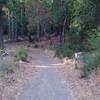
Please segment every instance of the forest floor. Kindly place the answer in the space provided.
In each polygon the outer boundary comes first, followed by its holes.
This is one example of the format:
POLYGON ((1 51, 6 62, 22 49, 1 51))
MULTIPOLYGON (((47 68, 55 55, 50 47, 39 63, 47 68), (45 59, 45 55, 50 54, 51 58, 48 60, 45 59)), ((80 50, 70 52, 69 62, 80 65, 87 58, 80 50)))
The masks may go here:
POLYGON ((1 86, 1 96, 0 100, 37 100, 61 100, 63 97, 63 100, 67 100, 66 99, 70 100, 74 100, 71 91, 66 87, 64 83, 64 79, 59 69, 60 65, 58 64, 61 64, 59 59, 53 57, 54 53, 50 51, 42 49, 33 48, 28 45, 26 44, 28 43, 24 43, 22 44, 18 43, 16 44, 10 44, 7 46, 6 47, 6 51, 8 54, 5 58, 9 56, 9 59, 13 61, 15 53, 21 48, 26 48, 30 56, 28 60, 30 62, 25 62, 19 61, 14 65, 13 69, 13 73, 10 73, 6 75, 5 74, 0 76, 1 82, 0 80, 1 86))
MULTIPOLYGON (((8 55, 6 59, 11 59, 9 60, 13 61, 15 53, 21 48, 26 48, 28 51, 30 56, 29 58, 29 62, 24 62, 20 61, 16 63, 14 63, 13 72, 6 75, 0 73, 0 100, 22 100, 21 96, 19 95, 24 91, 21 91, 26 89, 26 93, 22 93, 24 98, 27 92, 27 88, 24 86, 28 86, 26 84, 30 83, 32 78, 34 77, 36 78, 32 80, 37 80, 38 85, 42 82, 43 82, 42 89, 40 93, 44 92, 43 89, 46 85, 44 79, 45 81, 50 84, 46 87, 48 88, 48 87, 52 88, 52 86, 54 90, 57 91, 61 94, 59 91, 63 90, 64 91, 67 92, 64 94, 66 94, 65 98, 69 97, 70 93, 71 92, 76 99, 77 100, 100 100, 100 83, 97 83, 96 78, 94 74, 88 79, 80 79, 80 70, 76 70, 74 66, 74 60, 72 59, 67 61, 67 62, 64 66, 62 61, 57 58, 54 58, 54 52, 46 49, 40 49, 32 48, 35 46, 29 46, 29 44, 24 42, 24 43, 16 43, 7 44, 6 49, 6 50, 8 53, 8 55), (59 62, 59 63, 60 69, 59 66, 56 70, 56 68, 49 69, 51 68, 45 68, 46 67, 48 66, 47 62, 51 62, 50 63, 49 65, 55 62, 59 62), (63 83, 64 85, 66 85, 66 91, 64 88, 64 90, 60 88, 56 89, 54 88, 55 80, 57 77, 57 81, 58 87, 62 87, 61 84, 63 83), (42 62, 44 68, 43 68, 40 67, 42 66, 38 66, 39 68, 36 67, 37 64, 41 64, 42 62), (59 78, 59 76, 60 75, 56 73, 61 73, 61 77, 59 78), (40 81, 37 79, 40 77, 41 75, 41 77, 40 81), (54 76, 56 77, 54 77, 52 76, 52 72, 54 76), (59 79, 62 83, 59 82, 58 81, 59 79), (54 72, 57 76, 55 76, 54 72), (21 98, 17 98, 17 96, 19 97, 21 98), (50 80, 47 79, 49 78, 50 80), (54 81, 54 82, 50 82, 53 81, 54 81), (45 57, 45 61, 44 59, 45 57), (50 76, 51 74, 51 78, 50 76), (43 78, 43 80, 41 79, 43 78), (69 91, 70 89, 71 91, 69 91), (43 74, 43 77, 42 76, 43 74), (63 76, 63 79, 62 77, 63 76), (62 78, 62 81, 61 79, 62 78)), ((62 99, 55 97, 57 99, 52 99, 52 98, 49 100, 62 100, 62 99)), ((56 95, 55 94, 51 88, 50 91, 53 92, 52 95, 56 95)), ((38 99, 38 97, 37 96, 37 100, 42 100, 42 99, 38 99)), ((41 89, 39 86, 42 86, 40 85, 37 87, 41 89)), ((48 91, 48 89, 44 89, 44 90, 48 91)), ((27 100, 31 100, 32 99, 27 99, 27 100)), ((31 93, 29 96, 31 97, 31 93)), ((48 94, 49 96, 50 98, 50 94, 48 94)), ((26 100, 25 98, 22 99, 25 100, 26 100)), ((69 99, 67 100, 71 100, 73 99, 69 99)), ((35 86, 32 87, 35 88, 35 86)), ((43 100, 46 100, 44 98, 43 100)), ((34 81, 33 82, 35 85, 34 81)), ((46 94, 45 96, 47 97, 46 94)), ((65 100, 64 98, 63 100, 65 100)), ((34 94, 35 96, 35 93, 34 94)), ((63 94, 63 92, 62 93, 63 94)))
POLYGON ((81 69, 76 69, 75 66, 75 61, 72 59, 69 60, 65 62, 67 63, 61 67, 61 70, 66 79, 66 86, 70 88, 70 89, 74 91, 73 92, 74 96, 78 99, 76 100, 100 100, 100 81, 97 80, 97 77, 94 72, 92 75, 91 74, 89 78, 85 79, 86 78, 81 78, 81 73, 83 73, 79 70, 81 69))

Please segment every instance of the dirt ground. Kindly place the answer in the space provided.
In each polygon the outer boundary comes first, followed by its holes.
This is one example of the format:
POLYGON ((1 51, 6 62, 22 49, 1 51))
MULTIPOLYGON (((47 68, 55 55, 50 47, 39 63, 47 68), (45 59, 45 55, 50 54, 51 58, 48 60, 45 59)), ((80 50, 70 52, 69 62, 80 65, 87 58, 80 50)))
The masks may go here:
MULTIPOLYGON (((29 61, 31 62, 24 62, 20 61, 16 63, 14 63, 13 68, 13 72, 10 73, 5 75, 0 73, 0 100, 15 100, 15 97, 19 90, 20 89, 22 88, 25 83, 29 80, 32 75, 33 72, 34 74, 35 69, 31 64, 32 59, 31 57, 32 49, 34 49, 33 46, 30 47, 27 42, 23 42, 25 43, 18 43, 14 44, 14 43, 8 45, 7 43, 6 48, 6 50, 8 54, 7 58, 8 60, 13 61, 16 51, 17 51, 21 48, 26 48, 28 51, 30 56, 29 61)), ((66 80, 65 85, 70 88, 73 92, 73 93, 77 99, 78 100, 100 100, 100 84, 98 81, 97 83, 96 77, 93 73, 89 79, 80 79, 80 70, 76 69, 78 70, 75 69, 74 62, 73 60, 69 60, 66 64, 62 64, 60 69, 66 80)), ((49 50, 46 50, 42 49, 43 52, 49 56, 53 57, 54 56, 54 52, 49 50)), ((54 58, 57 59, 59 58, 54 58)))
MULTIPOLYGON (((0 73, 0 100, 15 100, 15 96, 17 93, 20 88, 21 90, 21 88, 25 83, 30 78, 32 73, 33 73, 34 69, 31 65, 31 63, 23 62, 22 61, 14 62, 14 57, 16 53, 21 48, 26 48, 27 50, 27 45, 29 44, 25 43, 10 43, 12 44, 7 44, 6 47, 6 51, 8 55, 4 57, 5 61, 9 62, 13 62, 12 69, 13 71, 6 74, 4 73, 0 73)), ((32 59, 30 58, 29 58, 30 60, 32 59)))
POLYGON ((65 77, 66 81, 66 86, 67 86, 73 90, 73 93, 77 99, 78 100, 100 100, 100 82, 97 81, 96 79, 97 79, 95 74, 93 74, 89 77, 91 78, 85 79, 80 78, 81 74, 81 71, 79 69, 75 69, 75 63, 73 59, 66 61, 66 64, 61 67, 61 69, 60 69, 65 77))
MULTIPOLYGON (((20 42, 22 43, 18 42, 20 43, 8 43, 4 46, 6 47, 5 50, 8 55, 4 57, 5 61, 10 62, 12 62, 12 70, 13 70, 12 72, 7 74, 3 73, 0 72, 0 100, 15 100, 15 98, 18 92, 23 86, 31 77, 34 72, 35 72, 35 68, 33 67, 31 63, 34 63, 31 61, 34 61, 33 57, 32 59, 31 56, 33 52, 33 49, 37 49, 38 48, 34 48, 34 44, 30 44, 27 42, 20 42), (29 56, 28 61, 30 62, 24 62, 20 61, 14 62, 14 57, 15 59, 16 52, 17 52, 22 48, 26 48, 28 52, 29 56)), ((43 53, 51 57, 55 56, 54 55, 54 52, 52 51, 50 51, 46 49, 43 48, 41 49, 42 53, 43 53)), ((41 48, 40 44, 38 44, 40 47, 41 48)), ((42 43, 42 45, 46 45, 44 44, 42 43)), ((55 59, 57 59, 56 57, 55 59)))

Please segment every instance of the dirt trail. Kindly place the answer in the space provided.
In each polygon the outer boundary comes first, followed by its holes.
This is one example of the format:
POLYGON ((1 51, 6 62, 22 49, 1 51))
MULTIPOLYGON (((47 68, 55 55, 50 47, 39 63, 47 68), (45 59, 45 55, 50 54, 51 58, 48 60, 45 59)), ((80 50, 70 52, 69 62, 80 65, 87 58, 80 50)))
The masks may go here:
POLYGON ((59 70, 59 64, 60 62, 50 57, 39 50, 36 49, 35 51, 34 49, 31 55, 32 56, 32 60, 31 62, 33 67, 35 67, 35 71, 30 79, 23 87, 17 95, 16 98, 16 100, 75 100, 70 89, 65 86, 65 81, 63 76, 59 70))

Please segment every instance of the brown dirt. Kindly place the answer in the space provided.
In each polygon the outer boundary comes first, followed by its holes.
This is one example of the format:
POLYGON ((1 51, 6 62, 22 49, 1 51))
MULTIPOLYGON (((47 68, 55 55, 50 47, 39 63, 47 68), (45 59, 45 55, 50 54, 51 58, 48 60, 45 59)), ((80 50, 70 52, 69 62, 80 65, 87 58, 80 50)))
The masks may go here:
MULTIPOLYGON (((29 42, 20 42, 22 43, 18 42, 20 43, 10 43, 6 44, 6 48, 5 51, 6 51, 8 55, 4 57, 5 61, 10 62, 12 62, 13 66, 12 64, 12 69, 13 71, 7 74, 3 73, 0 73, 0 100, 15 100, 16 96, 23 86, 31 77, 33 74, 35 70, 36 69, 32 66, 33 62, 30 61, 34 61, 35 60, 31 58, 31 56, 33 52, 34 48, 34 44, 29 43, 31 44, 27 43, 29 42), (20 48, 25 48, 27 49, 29 54, 29 58, 28 60, 29 62, 25 62, 19 61, 15 63, 14 61, 14 57, 16 53, 17 52, 18 52, 20 48)), ((43 50, 42 54, 43 53, 51 57, 55 56, 54 55, 54 52, 53 52, 50 50, 43 48, 41 48, 41 45, 45 45, 44 43, 42 44, 40 43, 39 49, 40 47, 42 52, 43 50)))
MULTIPOLYGON (((4 57, 5 61, 9 62, 13 62, 12 69, 13 71, 6 74, 4 73, 0 73, 0 100, 15 100, 15 97, 19 90, 25 83, 30 78, 32 74, 35 70, 33 69, 36 69, 32 67, 31 63, 19 61, 15 63, 14 61, 14 57, 17 51, 21 48, 27 48, 27 44, 25 43, 14 43, 12 44, 6 45, 6 51, 8 54, 8 55, 4 57)), ((30 57, 29 59, 31 59, 30 57)))
POLYGON ((81 74, 81 71, 79 69, 75 69, 75 65, 74 60, 67 60, 69 61, 65 61, 67 62, 60 68, 65 77, 66 81, 66 85, 73 90, 73 93, 77 99, 78 100, 100 100, 100 83, 98 83, 96 79, 96 75, 94 74, 91 75, 89 79, 82 79, 80 78, 81 74))
MULTIPOLYGON (((62 73, 63 73, 66 80, 65 84, 66 82, 67 87, 72 88, 70 89, 74 92, 73 93, 77 99, 78 100, 100 100, 100 83, 97 83, 96 77, 93 73, 89 79, 80 79, 80 70, 76 70, 74 65, 74 61, 71 59, 64 63, 64 65, 62 65, 60 69, 62 73)), ((35 68, 30 64, 32 63, 22 62, 20 61, 13 65, 13 72, 5 75, 0 74, 0 100, 15 100, 16 94, 18 93, 19 89, 21 89, 25 83, 29 80, 32 74, 35 70, 35 68)), ((29 45, 26 41, 25 43, 22 43, 10 44, 6 46, 6 50, 10 56, 11 57, 9 57, 5 59, 10 59, 10 61, 13 61, 15 53, 19 48, 23 48, 23 47, 29 50, 30 54, 33 49, 34 46, 31 43, 32 47, 29 47, 29 45)), ((43 50, 45 54, 48 54, 48 56, 54 56, 54 52, 53 52, 49 50, 43 50)), ((31 56, 30 59, 32 59, 31 56)))

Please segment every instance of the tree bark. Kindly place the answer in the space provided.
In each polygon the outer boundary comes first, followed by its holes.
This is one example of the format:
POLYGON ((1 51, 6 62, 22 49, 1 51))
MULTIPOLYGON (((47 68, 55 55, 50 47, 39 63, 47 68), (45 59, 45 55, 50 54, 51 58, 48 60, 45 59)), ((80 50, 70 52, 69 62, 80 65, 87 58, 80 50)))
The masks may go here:
POLYGON ((24 32, 23 25, 24 27, 23 22, 23 8, 21 8, 21 35, 23 39, 24 37, 24 32))
POLYGON ((8 15, 8 35, 9 41, 11 38, 11 17, 12 16, 8 15))
POLYGON ((4 47, 3 34, 3 30, 2 21, 0 17, 0 49, 3 49, 4 47))
POLYGON ((17 41, 18 40, 18 36, 17 25, 17 15, 15 10, 14 13, 14 18, 15 16, 14 25, 14 41, 17 41))
POLYGON ((12 41, 17 41, 18 39, 18 33, 17 20, 16 15, 17 17, 16 12, 17 11, 12 11, 10 15, 8 17, 8 25, 9 29, 8 27, 9 33, 9 40, 12 41))
POLYGON ((65 17, 63 24, 61 36, 61 44, 62 46, 65 42, 65 28, 67 17, 65 17))

